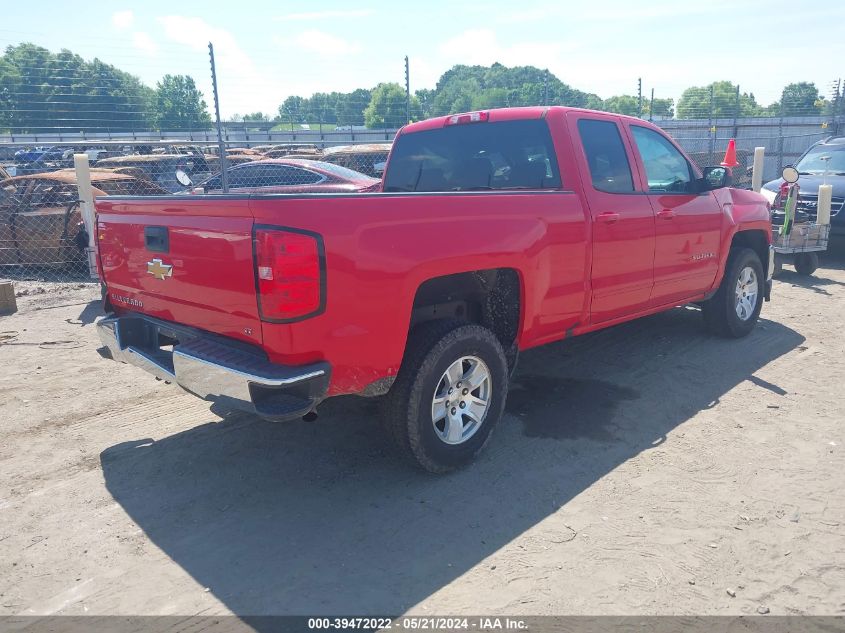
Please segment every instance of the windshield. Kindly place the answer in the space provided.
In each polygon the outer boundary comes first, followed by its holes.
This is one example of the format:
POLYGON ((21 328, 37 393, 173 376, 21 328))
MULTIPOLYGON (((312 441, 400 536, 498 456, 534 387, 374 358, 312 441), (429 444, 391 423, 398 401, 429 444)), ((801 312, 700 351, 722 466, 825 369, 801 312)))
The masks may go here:
POLYGON ((385 178, 385 192, 419 191, 464 191, 475 190, 559 188, 561 183, 553 145, 546 122, 542 120, 516 120, 502 122, 461 124, 401 135, 396 141, 385 178))
POLYGON ((845 146, 841 146, 820 145, 811 149, 799 162, 796 166, 800 174, 822 174, 826 171, 832 174, 845 175, 845 146), (828 157, 830 160, 823 160, 828 157))

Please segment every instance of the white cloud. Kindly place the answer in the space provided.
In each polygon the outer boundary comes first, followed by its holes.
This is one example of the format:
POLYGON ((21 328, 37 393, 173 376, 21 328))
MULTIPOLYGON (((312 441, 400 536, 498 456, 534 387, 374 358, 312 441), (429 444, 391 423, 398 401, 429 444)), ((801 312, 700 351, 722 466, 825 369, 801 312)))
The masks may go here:
POLYGON ((148 33, 144 32, 137 32, 133 34, 133 44, 135 48, 149 56, 155 56, 158 54, 159 48, 158 44, 152 39, 148 33))
POLYGON ((448 65, 459 64, 472 64, 488 65, 498 62, 508 66, 527 65, 544 66, 543 61, 558 58, 564 50, 564 45, 559 42, 545 42, 541 41, 521 42, 505 46, 499 42, 496 33, 490 29, 470 29, 444 42, 438 48, 439 54, 448 65))
POLYGON ((112 22, 115 27, 120 30, 124 30, 130 27, 134 20, 134 14, 130 9, 113 13, 112 18, 112 22))
POLYGON ((171 15, 159 17, 158 22, 163 28, 164 36, 169 43, 184 46, 187 50, 186 54, 173 53, 184 58, 185 65, 181 71, 192 74, 209 107, 209 111, 213 111, 213 96, 208 63, 208 42, 213 43, 222 113, 224 118, 234 112, 272 111, 281 101, 280 88, 273 80, 273 70, 266 68, 259 70, 251 57, 240 45, 235 37, 226 29, 214 26, 199 17, 171 15))
POLYGON ((319 56, 326 58, 336 58, 354 54, 360 51, 361 48, 359 44, 325 32, 316 30, 307 30, 295 37, 293 41, 295 46, 299 49, 313 52, 319 56))
POLYGON ((710 0, 707 4, 677 2, 677 0, 653 0, 647 5, 635 5, 626 0, 606 0, 599 6, 587 3, 575 4, 562 3, 556 6, 545 4, 535 5, 529 4, 516 10, 504 12, 498 15, 496 21, 505 24, 536 22, 555 20, 561 20, 563 24, 583 26, 584 22, 596 22, 604 25, 623 22, 639 22, 659 19, 668 20, 716 12, 733 4, 732 0, 710 0))
POLYGON ((220 67, 229 69, 245 75, 257 74, 251 58, 240 46, 234 37, 228 30, 210 25, 203 18, 171 15, 158 18, 159 23, 163 26, 166 37, 173 42, 187 46, 198 52, 207 52, 208 42, 212 43, 214 47, 216 64, 220 67))
POLYGON ((359 10, 331 10, 295 13, 277 16, 273 19, 277 21, 306 21, 339 18, 349 18, 366 17, 376 13, 371 9, 363 9, 359 10))

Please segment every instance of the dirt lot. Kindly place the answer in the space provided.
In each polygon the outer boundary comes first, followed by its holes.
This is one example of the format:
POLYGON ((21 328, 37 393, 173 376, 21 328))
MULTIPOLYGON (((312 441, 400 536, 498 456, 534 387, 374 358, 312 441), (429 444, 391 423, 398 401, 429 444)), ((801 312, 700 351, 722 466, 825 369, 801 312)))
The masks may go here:
POLYGON ((505 419, 480 462, 466 471, 440 478, 419 474, 394 458, 377 427, 374 402, 350 398, 326 402, 314 423, 270 424, 245 415, 218 416, 204 403, 129 366, 99 360, 92 322, 100 310, 93 287, 37 290, 39 284, 24 284, 19 314, 0 318, 0 614, 336 614, 340 613, 525 614, 750 614, 765 606, 773 614, 845 614, 845 400, 845 257, 841 254, 809 280, 785 271, 755 333, 736 343, 705 336, 697 312, 688 307, 523 355, 505 419))

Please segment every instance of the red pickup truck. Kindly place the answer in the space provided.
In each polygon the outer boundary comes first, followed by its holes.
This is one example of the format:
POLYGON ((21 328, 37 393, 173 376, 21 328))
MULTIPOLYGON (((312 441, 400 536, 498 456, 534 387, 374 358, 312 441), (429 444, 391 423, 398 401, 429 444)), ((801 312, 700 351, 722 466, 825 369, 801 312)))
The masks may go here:
POLYGON ((749 334, 771 289, 772 259, 768 202, 758 193, 730 188, 730 171, 721 166, 699 170, 661 129, 635 118, 565 107, 529 107, 466 113, 409 124, 398 133, 385 172, 382 192, 351 194, 266 194, 104 198, 97 201, 99 258, 109 314, 97 324, 105 357, 136 365, 201 397, 282 421, 311 413, 324 398, 344 394, 384 397, 385 426, 402 451, 426 470, 444 472, 469 462, 482 449, 503 413, 510 376, 520 351, 689 303, 700 304, 706 325, 715 333, 737 338, 749 334))

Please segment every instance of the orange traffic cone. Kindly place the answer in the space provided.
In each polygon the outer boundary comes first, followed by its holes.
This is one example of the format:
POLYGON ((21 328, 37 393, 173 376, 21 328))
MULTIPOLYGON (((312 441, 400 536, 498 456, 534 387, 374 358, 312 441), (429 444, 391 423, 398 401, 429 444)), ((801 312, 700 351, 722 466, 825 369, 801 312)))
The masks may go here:
POLYGON ((735 139, 731 138, 729 141, 725 155, 723 160, 720 164, 725 167, 735 167, 739 164, 737 160, 736 153, 736 146, 735 139))

